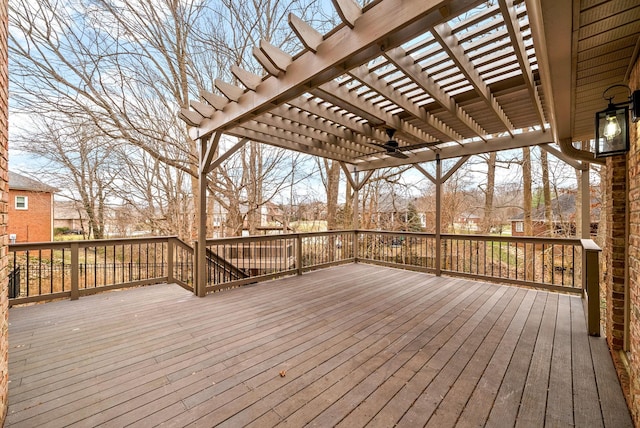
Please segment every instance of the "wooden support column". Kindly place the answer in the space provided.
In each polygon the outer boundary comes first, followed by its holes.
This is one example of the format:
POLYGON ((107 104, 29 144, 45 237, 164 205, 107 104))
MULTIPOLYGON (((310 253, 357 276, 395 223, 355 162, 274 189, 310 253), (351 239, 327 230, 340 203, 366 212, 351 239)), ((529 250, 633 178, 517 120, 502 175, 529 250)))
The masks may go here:
POLYGON ((590 189, 589 164, 585 162, 582 163, 586 166, 586 169, 581 170, 581 199, 582 203, 581 210, 581 239, 590 239, 591 222, 590 215, 591 196, 590 189))
MULTIPOLYGON (((206 201, 207 183, 207 174, 200 167, 199 176, 199 186, 198 190, 199 196, 197 203, 198 223, 198 230, 197 262, 196 283, 194 289, 195 294, 199 297, 204 297, 206 294, 206 287, 208 282, 206 268, 206 229, 207 207, 206 201)), ((201 146, 205 147, 205 142, 202 140, 201 146)))
POLYGON ((468 155, 461 157, 453 167, 443 176, 441 163, 440 154, 436 152, 436 175, 435 177, 428 172, 418 164, 413 164, 413 167, 419 171, 436 186, 436 191, 435 200, 436 198, 435 238, 436 242, 435 247, 435 271, 437 276, 441 276, 442 266, 442 251, 441 228, 441 203, 442 185, 471 157, 468 155))
POLYGON ((198 179, 199 186, 198 189, 197 214, 198 227, 196 259, 196 270, 194 292, 199 297, 204 297, 206 294, 206 289, 208 282, 206 257, 207 221, 207 174, 209 170, 216 153, 220 137, 220 133, 216 132, 210 142, 208 137, 199 138, 200 145, 198 179))
POLYGON ((436 188, 435 203, 436 207, 435 222, 435 238, 436 242, 435 257, 435 272, 436 276, 441 276, 442 264, 441 226, 441 198, 442 176, 442 171, 440 155, 436 153, 436 171, 435 184, 436 188))

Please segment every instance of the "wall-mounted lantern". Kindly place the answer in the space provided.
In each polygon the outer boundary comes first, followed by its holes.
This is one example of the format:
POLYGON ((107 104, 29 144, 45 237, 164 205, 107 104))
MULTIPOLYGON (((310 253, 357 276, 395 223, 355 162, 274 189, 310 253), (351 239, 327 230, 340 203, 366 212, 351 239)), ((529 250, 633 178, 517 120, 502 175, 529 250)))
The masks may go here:
POLYGON ((633 122, 637 122, 640 117, 640 89, 632 92, 628 86, 618 84, 607 88, 603 93, 603 97, 609 104, 605 110, 596 113, 596 136, 595 157, 605 157, 625 153, 629 150, 629 106, 631 106, 631 113, 633 122), (614 95, 608 97, 608 91, 619 86, 625 88, 630 92, 627 101, 619 103, 613 103, 614 95))

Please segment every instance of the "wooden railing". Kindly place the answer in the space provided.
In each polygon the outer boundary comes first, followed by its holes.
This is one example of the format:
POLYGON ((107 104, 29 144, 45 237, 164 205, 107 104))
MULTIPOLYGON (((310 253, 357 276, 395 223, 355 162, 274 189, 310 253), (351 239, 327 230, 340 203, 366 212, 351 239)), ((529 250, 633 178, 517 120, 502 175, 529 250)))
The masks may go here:
POLYGON ((207 258, 207 281, 206 288, 207 292, 218 290, 294 274, 301 274, 306 271, 354 261, 355 231, 331 231, 330 232, 304 233, 258 236, 224 238, 207 240, 207 254, 215 255, 218 260, 224 260, 228 265, 207 258), (228 266, 233 266, 235 272, 228 266))
POLYGON ((442 273, 504 283, 518 284, 576 293, 580 293, 583 287, 581 266, 582 262, 583 242, 577 239, 518 237, 441 234, 439 245, 435 234, 400 232, 358 231, 358 261, 430 272, 437 274, 442 273))
POLYGON ((174 237, 150 238, 55 242, 13 244, 9 246, 9 274, 10 305, 64 298, 76 299, 81 296, 107 290, 166 282, 174 282, 192 290, 193 278, 193 248, 174 237))
MULTIPOLYGON (((591 240, 470 235, 439 235, 423 233, 347 230, 338 231, 211 239, 206 242, 205 290, 209 292, 350 262, 361 262, 440 274, 454 275, 489 281, 530 286, 583 295, 589 306, 590 332, 595 335, 599 318, 599 248, 591 240)), ((193 292, 196 282, 195 249, 174 237, 17 244, 9 245, 10 305, 67 297, 72 299, 105 290, 166 282, 176 283, 193 292)))

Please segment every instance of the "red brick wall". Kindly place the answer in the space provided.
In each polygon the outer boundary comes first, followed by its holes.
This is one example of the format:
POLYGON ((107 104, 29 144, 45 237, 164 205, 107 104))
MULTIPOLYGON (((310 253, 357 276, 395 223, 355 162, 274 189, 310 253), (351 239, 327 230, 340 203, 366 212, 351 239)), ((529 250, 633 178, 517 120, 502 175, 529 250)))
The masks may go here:
POLYGON ((52 193, 38 192, 15 190, 9 189, 9 211, 8 234, 16 234, 16 243, 27 242, 43 242, 52 240, 52 220, 53 216, 52 207, 52 193), (15 208, 15 200, 16 196, 27 196, 28 206, 26 210, 19 210, 15 208))
POLYGON ((7 223, 8 179, 7 147, 8 143, 8 67, 7 49, 8 0, 0 0, 0 427, 4 424, 7 408, 8 386, 8 296, 7 267, 8 254, 7 249, 7 234, 6 227, 7 223))
MULTIPOLYGON (((630 297, 629 330, 630 407, 636 426, 640 426, 640 131, 640 122, 631 123, 630 137, 631 145, 628 162, 629 172, 629 226, 628 249, 629 296, 630 297)), ((635 65, 629 84, 632 89, 640 89, 640 60, 635 65)))
POLYGON ((606 316, 605 321, 606 338, 611 349, 616 350, 622 349, 624 344, 624 323, 625 316, 624 312, 625 290, 626 247, 627 243, 626 236, 627 178, 627 155, 620 155, 607 158, 606 171, 606 188, 608 203, 605 211, 606 221, 608 225, 604 248, 606 264, 605 275, 606 316))

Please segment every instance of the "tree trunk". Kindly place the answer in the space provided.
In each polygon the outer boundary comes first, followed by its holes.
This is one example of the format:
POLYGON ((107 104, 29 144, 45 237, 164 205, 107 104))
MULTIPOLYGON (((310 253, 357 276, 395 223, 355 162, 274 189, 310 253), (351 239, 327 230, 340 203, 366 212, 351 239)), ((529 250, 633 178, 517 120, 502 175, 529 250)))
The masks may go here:
POLYGON ((327 177, 325 185, 327 196, 327 230, 335 230, 337 227, 337 218, 338 196, 340 173, 340 166, 338 162, 325 159, 324 164, 326 172, 326 177, 327 177))
POLYGON ((482 228, 482 233, 490 233, 493 220, 493 213, 495 186, 496 160, 497 156, 496 152, 491 152, 487 161, 488 168, 487 171, 487 183, 485 191, 484 216, 482 228))
POLYGON ((523 174, 523 210, 524 232, 525 236, 533 236, 532 211, 532 181, 531 158, 530 147, 523 147, 523 154, 522 166, 523 174))

